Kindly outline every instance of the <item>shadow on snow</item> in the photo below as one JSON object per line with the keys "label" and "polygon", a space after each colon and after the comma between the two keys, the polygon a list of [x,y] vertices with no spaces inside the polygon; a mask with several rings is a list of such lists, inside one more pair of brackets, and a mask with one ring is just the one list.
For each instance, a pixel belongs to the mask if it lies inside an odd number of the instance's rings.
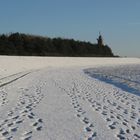
{"label": "shadow on snow", "polygon": [[[138,89],[135,87],[129,86],[132,84],[136,85],[140,85],[140,83],[136,81],[132,81],[127,79],[123,79],[122,77],[118,77],[113,75],[111,75],[111,79],[109,75],[106,75],[102,73],[96,73],[93,69],[92,73],[91,71],[88,70],[90,69],[86,69],[85,68],[84,73],[93,78],[95,78],[101,81],[103,81],[110,84],[114,85],[119,88],[123,90],[124,91],[129,92],[136,95],[140,96],[140,89]],[[127,82],[122,82],[122,79],[125,81]]]}

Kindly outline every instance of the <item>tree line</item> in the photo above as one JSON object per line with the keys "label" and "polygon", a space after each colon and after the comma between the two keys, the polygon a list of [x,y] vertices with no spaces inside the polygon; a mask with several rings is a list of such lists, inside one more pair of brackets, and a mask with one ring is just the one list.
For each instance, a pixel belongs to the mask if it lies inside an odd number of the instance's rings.
{"label": "tree line", "polygon": [[86,57],[96,57],[101,56],[110,57],[114,56],[111,49],[106,45],[101,46],[103,47],[99,47],[98,44],[93,44],[89,42],[83,41],[77,41],[73,39],[56,38],[52,38],[39,36],[32,35],[20,33],[16,32],[18,33],[5,34],[1,34],[0,37],[0,55],[9,55],[36,56],[67,56]]}

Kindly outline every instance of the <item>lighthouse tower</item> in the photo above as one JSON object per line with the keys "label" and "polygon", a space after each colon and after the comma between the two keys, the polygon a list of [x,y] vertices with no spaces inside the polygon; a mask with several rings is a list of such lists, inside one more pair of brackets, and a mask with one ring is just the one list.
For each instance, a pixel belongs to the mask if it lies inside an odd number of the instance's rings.
{"label": "lighthouse tower", "polygon": [[99,37],[97,39],[98,47],[103,47],[104,43],[103,45],[103,39],[100,33],[99,32]]}

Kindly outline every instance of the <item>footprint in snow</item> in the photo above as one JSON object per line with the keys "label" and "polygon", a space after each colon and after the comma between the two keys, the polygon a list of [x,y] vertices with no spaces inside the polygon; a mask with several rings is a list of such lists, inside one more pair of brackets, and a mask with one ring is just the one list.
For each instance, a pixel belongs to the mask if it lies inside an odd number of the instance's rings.
{"label": "footprint in snow", "polygon": [[86,132],[91,132],[93,130],[89,127],[87,127],[85,128]]}
{"label": "footprint in snow", "polygon": [[10,128],[11,133],[12,132],[16,132],[18,128],[19,127],[12,127],[14,128]]}
{"label": "footprint in snow", "polygon": [[97,138],[97,133],[95,132],[86,140],[94,140],[95,138],[96,136]]}
{"label": "footprint in snow", "polygon": [[21,140],[29,140],[33,137],[32,136],[33,131],[27,131],[23,133],[23,137],[21,137]]}
{"label": "footprint in snow", "polygon": [[84,123],[87,124],[89,123],[89,120],[86,116],[83,120]]}
{"label": "footprint in snow", "polygon": [[140,139],[140,135],[136,134],[134,134],[134,137],[138,139]]}
{"label": "footprint in snow", "polygon": [[114,122],[108,126],[110,127],[108,128],[112,129],[116,129],[116,124],[117,126],[118,122]]}

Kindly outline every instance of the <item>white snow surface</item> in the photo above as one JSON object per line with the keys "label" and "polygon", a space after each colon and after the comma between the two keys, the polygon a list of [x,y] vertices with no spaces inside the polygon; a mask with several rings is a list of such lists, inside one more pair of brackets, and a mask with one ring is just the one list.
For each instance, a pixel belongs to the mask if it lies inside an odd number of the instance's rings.
{"label": "white snow surface", "polygon": [[[124,89],[93,76],[92,76],[98,68],[101,75],[105,75],[110,78],[110,75],[116,74],[121,80],[117,78],[117,82],[120,81],[120,86],[122,83],[122,78],[129,76],[128,80],[125,79],[126,83],[130,88],[136,86],[132,82],[137,82],[136,87],[138,93],[139,91],[139,81],[140,73],[137,66],[140,66],[140,59],[136,58],[95,58],[51,57],[27,57],[5,56],[0,56],[0,140],[140,140],[140,96]],[[131,73],[133,73],[133,81],[126,82],[131,79]],[[135,66],[134,70],[128,70],[131,66]],[[114,74],[114,70],[109,69],[113,67],[117,69]],[[88,75],[84,70],[90,70]],[[108,69],[103,70],[106,65]]]}

